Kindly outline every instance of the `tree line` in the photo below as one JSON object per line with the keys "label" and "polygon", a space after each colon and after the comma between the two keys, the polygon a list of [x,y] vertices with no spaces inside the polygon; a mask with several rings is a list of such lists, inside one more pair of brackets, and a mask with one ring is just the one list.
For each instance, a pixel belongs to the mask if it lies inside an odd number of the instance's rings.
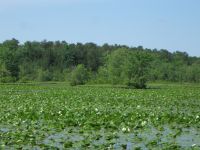
{"label": "tree line", "polygon": [[185,52],[176,51],[172,53],[164,49],[159,50],[155,49],[146,49],[141,46],[135,47],[130,47],[123,45],[113,45],[105,44],[101,46],[97,45],[94,43],[87,43],[83,44],[81,43],[71,44],[64,41],[47,41],[45,40],[40,42],[34,41],[28,41],[22,44],[21,45],[17,39],[11,39],[0,43],[0,83],[15,82],[42,81],[70,81],[72,85],[83,84],[87,82],[96,83],[101,83],[124,84],[141,88],[144,87],[147,81],[160,81],[183,82],[200,82],[200,57],[191,57]]}

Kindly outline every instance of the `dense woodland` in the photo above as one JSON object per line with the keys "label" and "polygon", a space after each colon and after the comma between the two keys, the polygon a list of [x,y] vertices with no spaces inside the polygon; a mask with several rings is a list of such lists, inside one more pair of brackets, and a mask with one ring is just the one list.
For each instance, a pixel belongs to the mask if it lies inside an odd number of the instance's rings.
{"label": "dense woodland", "polygon": [[191,57],[185,52],[177,51],[173,53],[163,49],[159,50],[155,49],[145,49],[141,46],[137,47],[130,47],[122,45],[111,45],[105,44],[101,46],[91,43],[81,44],[83,43],[71,44],[64,41],[45,41],[39,42],[33,41],[28,41],[21,45],[18,40],[12,39],[0,43],[0,82],[4,83],[11,82],[45,81],[73,81],[72,85],[83,84],[87,82],[102,84],[100,83],[124,84],[137,86],[135,80],[146,83],[148,81],[161,81],[184,82],[200,82],[200,57]]}

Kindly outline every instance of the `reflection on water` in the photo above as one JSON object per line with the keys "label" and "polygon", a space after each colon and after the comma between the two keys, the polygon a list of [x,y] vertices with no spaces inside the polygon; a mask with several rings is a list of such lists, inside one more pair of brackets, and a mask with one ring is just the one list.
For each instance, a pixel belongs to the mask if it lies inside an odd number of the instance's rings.
{"label": "reflection on water", "polygon": [[0,132],[1,132],[5,133],[11,131],[7,128],[2,127],[1,129],[0,127]]}
{"label": "reflection on water", "polygon": [[[148,150],[153,148],[157,148],[161,149],[166,146],[173,145],[180,147],[182,149],[188,149],[192,147],[200,148],[200,133],[199,128],[192,128],[194,127],[186,128],[176,126],[174,127],[166,125],[158,128],[153,127],[149,127],[144,129],[136,130],[131,130],[134,132],[125,133],[121,131],[117,132],[111,129],[110,130],[102,129],[98,131],[85,131],[79,128],[67,128],[57,134],[54,130],[54,134],[50,134],[42,141],[38,141],[38,143],[42,143],[45,146],[53,148],[61,149],[65,149],[69,147],[74,147],[72,148],[77,150],[85,148],[86,149],[103,149],[103,148],[119,150],[123,149],[130,150],[138,148],[139,149]],[[0,126],[0,134],[6,134],[10,132],[15,132],[14,129],[4,126]],[[31,149],[40,150],[39,145],[32,146],[28,145],[24,145],[24,149]],[[12,149],[12,147],[5,146],[8,149]]]}
{"label": "reflection on water", "polygon": [[190,148],[193,146],[199,147],[200,149],[200,132],[196,130],[198,129],[192,128],[173,129],[168,126],[164,126],[161,130],[153,127],[150,127],[144,130],[138,131],[131,133],[124,133],[121,131],[117,133],[114,136],[114,133],[110,131],[106,132],[107,131],[103,129],[97,133],[97,132],[89,134],[90,135],[84,135],[84,133],[79,133],[79,129],[66,129],[62,132],[52,135],[48,136],[44,141],[44,144],[49,146],[53,146],[59,148],[59,149],[63,149],[63,143],[67,141],[73,143],[74,150],[75,149],[80,149],[84,144],[84,142],[88,141],[89,143],[88,145],[90,149],[103,145],[108,147],[109,148],[117,150],[123,149],[132,150],[130,149],[140,148],[144,150],[148,150],[150,146],[151,147],[157,147],[161,148],[167,144],[174,144],[183,148]]}

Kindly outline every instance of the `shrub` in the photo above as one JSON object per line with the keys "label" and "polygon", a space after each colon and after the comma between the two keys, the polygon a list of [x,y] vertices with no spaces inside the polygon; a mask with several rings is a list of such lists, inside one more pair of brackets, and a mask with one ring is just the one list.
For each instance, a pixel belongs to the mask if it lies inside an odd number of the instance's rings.
{"label": "shrub", "polygon": [[38,81],[51,81],[52,79],[52,73],[51,73],[47,70],[38,69],[38,73],[37,78]]}
{"label": "shrub", "polygon": [[77,85],[81,85],[85,84],[88,80],[88,74],[87,69],[83,66],[85,65],[80,64],[71,72],[70,85],[74,86]]}
{"label": "shrub", "polygon": [[0,79],[0,83],[11,83],[16,82],[16,78],[9,76],[5,76],[7,77],[1,77]]}

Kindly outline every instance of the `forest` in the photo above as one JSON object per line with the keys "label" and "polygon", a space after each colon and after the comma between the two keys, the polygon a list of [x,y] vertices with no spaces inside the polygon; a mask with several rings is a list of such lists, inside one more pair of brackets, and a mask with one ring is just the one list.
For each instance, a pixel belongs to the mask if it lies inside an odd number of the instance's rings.
{"label": "forest", "polygon": [[73,85],[89,83],[106,84],[121,84],[132,85],[139,88],[142,88],[146,86],[146,82],[162,81],[177,82],[191,82],[196,83],[200,82],[200,57],[191,57],[186,52],[176,51],[172,53],[164,49],[148,49],[141,46],[135,47],[129,47],[125,45],[113,45],[105,44],[101,46],[94,43],[84,43],[86,44],[79,43],[73,44],[62,41],[27,41],[22,44],[16,39],[11,39],[0,43],[0,83],[19,82],[30,82],[37,81],[35,82],[50,81],[69,81]]}

